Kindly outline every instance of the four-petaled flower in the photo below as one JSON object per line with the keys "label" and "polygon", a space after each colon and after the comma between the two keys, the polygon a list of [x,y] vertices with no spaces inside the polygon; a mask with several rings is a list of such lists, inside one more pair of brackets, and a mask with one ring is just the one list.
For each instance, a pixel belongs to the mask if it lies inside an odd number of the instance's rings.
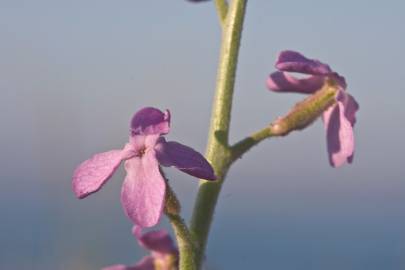
{"label": "four-petaled flower", "polygon": [[[309,59],[297,52],[293,51],[284,51],[279,54],[275,67],[279,70],[271,74],[266,82],[269,89],[278,92],[290,92],[311,94],[321,89],[328,80],[332,80],[337,85],[338,89],[336,96],[336,103],[327,109],[323,114],[323,118],[326,130],[327,142],[330,164],[335,167],[340,166],[346,162],[352,163],[354,152],[354,138],[353,127],[356,121],[355,114],[359,108],[358,104],[352,96],[346,92],[346,83],[344,78],[334,71],[327,65],[317,60]],[[298,79],[285,72],[295,72],[310,75],[309,77]]]}
{"label": "four-petaled flower", "polygon": [[178,250],[175,246],[169,234],[165,230],[153,231],[143,234],[141,232],[141,228],[134,226],[133,231],[134,236],[137,238],[139,244],[147,250],[151,251],[151,255],[145,257],[139,261],[136,265],[132,266],[126,266],[121,264],[109,266],[101,270],[168,270],[173,270],[178,269],[178,260],[179,254]]}
{"label": "four-petaled flower", "polygon": [[85,161],[75,170],[73,178],[73,190],[78,198],[83,198],[99,190],[114,173],[122,161],[125,161],[125,169],[127,173],[121,190],[121,200],[125,213],[135,224],[141,227],[152,227],[159,221],[164,204],[166,187],[166,181],[160,172],[160,165],[167,166],[173,166],[186,173],[199,178],[210,180],[216,179],[213,169],[201,154],[191,148],[176,142],[166,140],[162,135],[167,134],[170,128],[170,111],[163,112],[154,108],[148,107],[142,109],[135,114],[131,122],[131,131],[129,141],[122,150],[114,150],[94,155],[91,159]]}

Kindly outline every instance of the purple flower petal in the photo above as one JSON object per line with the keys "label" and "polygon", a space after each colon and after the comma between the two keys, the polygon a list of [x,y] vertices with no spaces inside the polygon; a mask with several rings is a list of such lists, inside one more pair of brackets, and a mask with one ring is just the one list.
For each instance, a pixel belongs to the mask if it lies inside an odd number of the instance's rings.
{"label": "purple flower petal", "polygon": [[153,270],[155,269],[154,264],[154,258],[151,256],[146,256],[134,266],[126,266],[121,264],[117,265],[113,265],[108,267],[103,268],[102,270]]}
{"label": "purple flower petal", "polygon": [[209,180],[216,180],[216,176],[212,167],[204,157],[199,153],[193,149],[189,147],[179,143],[171,141],[167,142],[162,138],[155,148],[156,150],[156,156],[160,164],[164,166],[173,166],[186,173],[193,176],[204,179]]}
{"label": "purple flower petal", "polygon": [[324,76],[311,76],[307,78],[299,79],[292,76],[285,72],[278,72],[271,73],[267,81],[267,86],[270,90],[278,92],[290,92],[307,94],[311,94],[317,91],[323,86],[324,82]]}
{"label": "purple flower petal", "polygon": [[359,108],[359,105],[354,98],[354,97],[342,90],[338,96],[338,101],[342,102],[342,103],[344,107],[344,114],[345,116],[350,122],[353,127],[356,122],[356,117],[355,115]]}
{"label": "purple flower petal", "polygon": [[328,65],[321,62],[317,60],[307,58],[298,52],[292,51],[282,51],[279,55],[276,64],[276,68],[282,71],[295,72],[314,75],[328,75],[333,72]]}
{"label": "purple flower petal", "polygon": [[126,161],[125,163],[125,167],[127,174],[122,187],[121,200],[124,210],[129,218],[136,224],[142,227],[150,227],[156,225],[161,215],[163,207],[166,185],[165,181],[159,171],[159,166],[155,156],[155,151],[151,149],[146,151],[142,157],[135,157]]}
{"label": "purple flower petal", "polygon": [[139,227],[133,229],[133,234],[137,237],[139,244],[145,248],[145,249],[163,254],[173,254],[177,252],[177,249],[174,244],[170,236],[166,230],[151,231],[146,233],[142,235],[140,234]]}
{"label": "purple flower petal", "polygon": [[121,264],[117,264],[119,265],[114,265],[102,268],[102,270],[129,270],[129,267],[126,266]]}
{"label": "purple flower petal", "polygon": [[154,258],[151,256],[146,256],[134,266],[131,267],[127,270],[155,270],[154,262]]}
{"label": "purple flower petal", "polygon": [[338,72],[332,72],[328,77],[336,82],[342,89],[346,89],[347,88],[347,84],[345,78],[337,73]]}
{"label": "purple flower petal", "polygon": [[146,107],[138,111],[133,117],[131,121],[131,135],[142,135],[163,134],[167,134],[170,129],[170,113],[167,109],[163,114],[163,112],[155,108],[150,107]]}
{"label": "purple flower petal", "polygon": [[350,163],[352,162],[354,151],[354,137],[352,124],[350,122],[344,115],[345,110],[343,102],[337,102],[337,104],[325,111],[323,117],[326,129],[327,142],[327,146],[329,155],[330,164],[334,167],[338,167],[344,164],[346,161]]}
{"label": "purple flower petal", "polygon": [[77,197],[81,199],[99,190],[103,186],[116,170],[120,164],[122,160],[129,158],[134,153],[130,150],[130,146],[126,146],[123,150],[114,150],[97,154],[90,159],[86,160],[77,167],[74,173],[72,181],[73,190]]}

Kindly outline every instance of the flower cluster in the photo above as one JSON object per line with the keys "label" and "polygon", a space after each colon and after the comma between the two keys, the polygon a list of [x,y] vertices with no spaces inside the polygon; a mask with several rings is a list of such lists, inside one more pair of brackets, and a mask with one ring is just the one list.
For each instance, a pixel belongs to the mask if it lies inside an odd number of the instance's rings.
{"label": "flower cluster", "polygon": [[[284,51],[279,54],[275,67],[279,70],[270,75],[267,81],[267,85],[270,90],[277,92],[289,92],[309,94],[313,94],[319,90],[331,80],[337,88],[336,97],[336,102],[325,111],[323,113],[323,120],[325,125],[327,141],[327,147],[329,156],[330,164],[335,167],[343,165],[346,161],[352,163],[354,152],[354,134],[353,130],[356,120],[355,114],[359,108],[359,106],[355,99],[346,91],[347,85],[345,79],[337,73],[332,70],[328,65],[317,60],[309,59],[297,52],[293,51]],[[310,77],[302,78],[296,78],[286,72],[295,72],[308,75]]]}
{"label": "flower cluster", "polygon": [[[305,129],[322,115],[326,131],[327,147],[330,163],[334,168],[353,161],[355,144],[354,139],[354,127],[359,106],[355,99],[346,91],[347,85],[345,79],[326,64],[314,59],[310,59],[295,51],[281,51],[275,65],[277,70],[267,78],[267,87],[274,92],[290,92],[310,95],[294,106],[288,113],[271,124],[233,145],[228,144],[232,96],[247,0],[216,0],[215,5],[219,16],[222,33],[221,57],[219,62],[217,91],[213,105],[212,121],[208,147],[208,155],[222,179],[215,184],[201,183],[189,228],[180,215],[180,203],[164,175],[161,167],[174,167],[194,177],[207,180],[217,180],[213,167],[200,153],[189,147],[174,141],[167,141],[164,136],[169,133],[171,116],[169,110],[163,112],[156,108],[146,107],[136,112],[131,120],[129,141],[122,148],[96,154],[79,165],[74,172],[72,183],[74,193],[80,200],[100,190],[124,162],[126,174],[121,191],[121,203],[125,213],[134,225],[132,231],[139,244],[151,253],[134,265],[130,266],[119,264],[103,268],[103,270],[157,270],[200,269],[205,255],[205,247],[217,199],[227,172],[232,164],[252,147],[267,138],[286,135],[293,131]],[[160,230],[141,233],[144,228],[155,226],[160,220],[163,210],[173,226],[178,242],[177,249],[167,231]],[[300,73],[307,76],[303,78],[295,77],[290,72]],[[210,0],[185,0],[191,3],[207,2]]]}
{"label": "flower cluster", "polygon": [[121,200],[125,212],[135,225],[142,227],[150,227],[156,225],[160,218],[164,206],[166,187],[166,181],[160,171],[160,166],[173,166],[189,175],[208,180],[216,180],[213,169],[201,154],[189,147],[174,141],[166,141],[163,136],[170,131],[170,111],[162,112],[156,108],[146,107],[137,112],[132,118],[129,142],[120,150],[113,150],[97,154],[80,164],[73,174],[73,190],[78,198],[83,198],[99,190],[115,172],[122,161],[125,161],[126,176],[122,187]]}

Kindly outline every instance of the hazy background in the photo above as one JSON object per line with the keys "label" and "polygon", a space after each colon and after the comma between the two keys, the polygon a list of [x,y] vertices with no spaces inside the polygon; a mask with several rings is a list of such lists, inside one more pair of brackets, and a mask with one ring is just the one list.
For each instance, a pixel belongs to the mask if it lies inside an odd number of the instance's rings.
{"label": "hazy background", "polygon": [[[70,179],[75,166],[95,153],[123,146],[127,140],[129,120],[134,112],[146,105],[172,109],[172,132],[167,136],[204,152],[215,81],[220,32],[213,3],[193,4],[181,0],[63,1],[0,0],[0,184],[0,269],[77,270],[95,269],[115,263],[134,263],[144,254],[130,234],[131,224],[122,211],[119,198],[123,175],[122,168],[100,192],[82,201],[77,200],[72,193]],[[347,78],[350,93],[360,102],[356,132],[356,154],[354,164],[335,170],[328,165],[323,127],[320,121],[305,131],[293,133],[286,138],[269,140],[256,147],[232,168],[221,196],[210,238],[207,259],[209,269],[346,270],[388,270],[405,269],[405,184],[404,141],[405,55],[404,1],[320,1],[251,0],[248,6],[235,91],[231,137],[235,141],[260,128],[288,110],[302,96],[274,94],[266,90],[265,81],[273,66],[277,52],[284,49],[293,49],[328,63]],[[189,218],[198,181],[173,169],[166,169],[167,173],[183,203],[184,215]]]}

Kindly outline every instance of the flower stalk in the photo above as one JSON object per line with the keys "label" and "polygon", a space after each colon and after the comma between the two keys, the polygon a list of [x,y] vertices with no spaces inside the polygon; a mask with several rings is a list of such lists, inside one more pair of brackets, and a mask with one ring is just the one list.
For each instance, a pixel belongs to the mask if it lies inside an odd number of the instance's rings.
{"label": "flower stalk", "polygon": [[197,270],[195,259],[195,251],[196,249],[191,236],[188,228],[186,224],[183,219],[179,215],[168,213],[165,214],[169,219],[174,231],[179,251],[179,270]]}
{"label": "flower stalk", "polygon": [[197,270],[201,268],[210,227],[218,197],[230,164],[231,151],[228,143],[229,131],[231,116],[232,102],[238,56],[247,0],[233,0],[229,7],[223,27],[221,50],[218,71],[216,92],[213,104],[206,156],[212,165],[217,177],[217,181],[210,183],[201,179],[190,226],[191,233],[197,243],[197,247],[195,259]]}
{"label": "flower stalk", "polygon": [[[210,226],[218,197],[227,173],[231,165],[254,146],[269,137],[284,136],[295,130],[300,130],[305,128],[315,121],[321,114],[331,106],[336,103],[336,96],[340,87],[332,80],[325,80],[324,86],[312,95],[297,104],[284,116],[279,118],[269,125],[231,146],[229,146],[228,140],[230,115],[234,78],[222,77],[225,73],[221,73],[223,66],[220,65],[217,95],[215,99],[211,129],[207,151],[207,158],[212,164],[218,178],[216,182],[201,181],[192,219],[191,227],[191,231],[197,242],[196,259],[197,266],[201,267],[202,260],[208,236]],[[228,78],[228,84],[222,81],[223,78]],[[221,115],[225,115],[225,119],[220,117]],[[236,72],[236,65],[233,70]]]}
{"label": "flower stalk", "polygon": [[180,204],[178,200],[176,195],[168,183],[167,185],[166,194],[165,213],[169,220],[175,233],[176,241],[178,245],[179,253],[179,270],[196,270],[195,257],[195,252],[196,248],[192,238],[189,230],[184,220],[180,215]]}
{"label": "flower stalk", "polygon": [[[352,162],[354,151],[354,135],[353,130],[359,105],[353,97],[346,91],[347,85],[345,79],[327,65],[317,60],[307,58],[298,52],[289,50],[280,52],[276,64],[277,71],[271,74],[267,81],[268,89],[277,92],[293,92],[311,95],[298,103],[284,116],[278,118],[270,124],[233,145],[229,145],[229,135],[233,96],[238,58],[247,0],[214,0],[222,30],[222,41],[218,68],[216,92],[214,98],[205,159],[200,153],[189,147],[174,141],[167,141],[164,137],[170,130],[170,112],[150,107],[146,107],[137,112],[131,120],[130,139],[123,149],[117,149],[97,154],[82,163],[76,168],[72,180],[73,191],[80,200],[98,191],[111,177],[121,163],[125,163],[126,174],[121,195],[121,201],[125,212],[135,225],[133,231],[140,245],[153,252],[133,266],[114,265],[104,269],[163,269],[200,270],[202,266],[209,233],[219,195],[228,171],[232,164],[253,147],[267,138],[287,135],[292,131],[305,129],[322,115],[326,127],[327,143],[330,164],[335,167]],[[160,166],[173,167],[200,179],[199,187],[189,228],[181,216],[181,205]],[[169,234],[163,230],[142,234],[142,228],[152,227],[157,224],[164,210],[173,228],[179,248],[176,248]],[[288,72],[302,73],[310,76],[302,79],[289,75]],[[189,0],[193,2],[201,2],[205,0]],[[206,180],[218,180],[213,182]]]}

